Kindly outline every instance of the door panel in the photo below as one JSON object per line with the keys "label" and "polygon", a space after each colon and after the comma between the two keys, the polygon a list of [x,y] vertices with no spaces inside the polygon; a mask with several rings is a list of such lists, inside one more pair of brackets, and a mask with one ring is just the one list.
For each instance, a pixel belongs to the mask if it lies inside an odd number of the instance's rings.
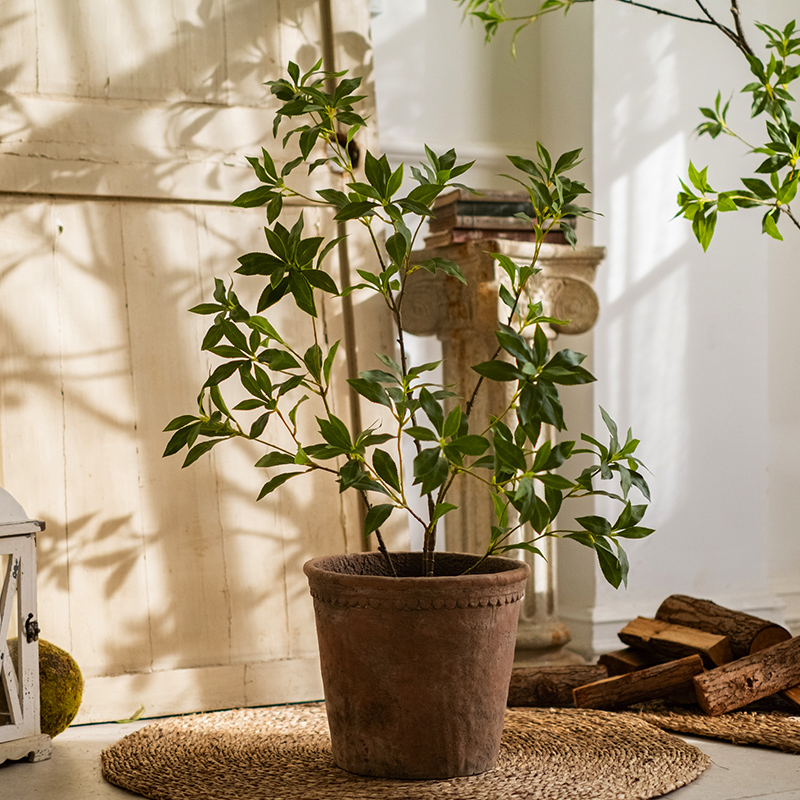
{"label": "door panel", "polygon": [[[211,364],[198,348],[209,320],[186,311],[211,295],[215,275],[228,280],[241,253],[263,248],[263,210],[234,209],[229,201],[255,183],[245,157],[271,141],[272,100],[263,81],[279,77],[288,58],[308,68],[321,56],[321,35],[333,36],[339,66],[368,71],[368,2],[335,3],[333,31],[322,25],[317,2],[252,0],[75,0],[12,0],[0,8],[0,40],[12,66],[5,71],[0,120],[0,438],[0,482],[35,517],[48,523],[38,543],[40,617],[43,637],[73,653],[87,681],[80,722],[123,718],[143,705],[147,716],[262,703],[304,700],[321,697],[312,609],[301,564],[313,555],[360,548],[356,511],[331,482],[307,476],[257,504],[254,499],[268,474],[251,467],[260,454],[242,442],[220,447],[184,471],[179,457],[161,459],[168,436],[161,431],[171,417],[190,412]],[[288,210],[289,223],[303,210],[306,227],[331,236],[335,223],[317,210],[298,207]],[[305,319],[286,308],[276,320],[303,341]],[[345,334],[337,311],[325,308],[330,342]],[[334,398],[338,414],[347,416],[349,399],[342,380]],[[255,286],[236,278],[240,296],[257,293]],[[332,179],[318,170],[304,188]],[[392,341],[369,321],[371,334]]]}

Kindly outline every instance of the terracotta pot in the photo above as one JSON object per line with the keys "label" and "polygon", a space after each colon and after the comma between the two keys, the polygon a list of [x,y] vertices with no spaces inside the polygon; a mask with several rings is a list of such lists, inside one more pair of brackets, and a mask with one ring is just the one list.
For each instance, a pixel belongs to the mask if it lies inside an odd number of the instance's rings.
{"label": "terracotta pot", "polygon": [[377,552],[313,559],[304,565],[314,600],[322,673],[334,760],[341,768],[357,774],[403,779],[437,779],[481,773],[493,767],[498,754],[513,660],[519,605],[530,568],[520,561],[494,557],[487,560],[476,574],[460,574],[479,558],[469,554],[437,553],[435,577],[421,578],[421,553],[392,553],[399,577],[388,577],[384,557]]}

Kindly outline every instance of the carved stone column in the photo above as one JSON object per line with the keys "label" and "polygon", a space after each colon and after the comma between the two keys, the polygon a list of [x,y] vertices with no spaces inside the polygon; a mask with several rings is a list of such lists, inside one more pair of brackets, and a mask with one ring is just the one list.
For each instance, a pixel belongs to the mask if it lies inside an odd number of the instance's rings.
{"label": "carved stone column", "polygon": [[[448,245],[418,252],[418,261],[440,256],[460,264],[468,285],[440,273],[434,276],[422,269],[412,274],[403,307],[403,330],[415,335],[435,335],[442,342],[443,382],[463,397],[469,397],[478,379],[470,366],[489,359],[498,347],[494,332],[503,307],[499,299],[499,284],[506,276],[490,253],[501,253],[520,263],[529,264],[534,252],[533,243],[504,240],[487,240]],[[600,306],[592,285],[597,267],[606,254],[604,248],[590,247],[572,249],[569,245],[543,244],[537,264],[543,271],[532,280],[530,296],[544,303],[544,314],[571,322],[551,331],[553,341],[559,334],[581,334],[593,328]],[[570,640],[569,631],[556,614],[555,551],[553,540],[545,539],[542,548],[547,560],[526,553],[532,572],[521,613],[517,648],[519,662],[543,661],[562,663],[580,659],[562,649]],[[446,549],[465,552],[484,552],[494,517],[492,503],[487,493],[476,491],[475,486],[461,475],[452,490],[458,509],[445,516]],[[486,380],[472,410],[471,429],[477,432],[487,427],[490,412],[504,407],[507,396],[507,385]]]}

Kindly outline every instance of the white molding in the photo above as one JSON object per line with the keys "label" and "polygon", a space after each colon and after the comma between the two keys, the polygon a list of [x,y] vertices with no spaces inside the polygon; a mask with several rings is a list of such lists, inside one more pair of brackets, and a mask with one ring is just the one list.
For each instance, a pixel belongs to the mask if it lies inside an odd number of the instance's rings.
{"label": "white molding", "polygon": [[[559,616],[568,628],[572,637],[569,648],[590,661],[594,660],[598,655],[624,647],[617,635],[626,624],[638,616],[653,617],[661,601],[657,601],[649,607],[628,605],[599,606],[594,608],[574,609],[560,609]],[[800,590],[795,589],[793,600],[797,614],[793,623],[787,612],[789,606],[788,593],[748,595],[722,595],[709,598],[719,605],[748,613],[786,626],[794,632],[800,622]]]}
{"label": "white molding", "polygon": [[213,667],[167,670],[86,679],[82,704],[74,724],[81,724],[111,721],[130,718],[140,707],[144,706],[143,716],[147,718],[215,710],[323,700],[323,693],[318,656]]}

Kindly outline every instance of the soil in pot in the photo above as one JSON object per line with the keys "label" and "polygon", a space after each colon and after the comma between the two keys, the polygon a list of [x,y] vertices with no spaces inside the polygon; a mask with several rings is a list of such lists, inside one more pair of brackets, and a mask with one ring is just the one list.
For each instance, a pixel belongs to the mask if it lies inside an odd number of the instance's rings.
{"label": "soil in pot", "polygon": [[519,606],[530,567],[508,558],[488,558],[473,574],[461,574],[479,559],[470,554],[437,553],[435,577],[423,578],[421,553],[392,553],[398,577],[390,577],[383,555],[374,552],[314,559],[304,566],[314,599],[321,664],[334,759],[341,768],[358,774],[405,779],[437,779],[481,773],[494,765],[499,749],[513,658]]}

